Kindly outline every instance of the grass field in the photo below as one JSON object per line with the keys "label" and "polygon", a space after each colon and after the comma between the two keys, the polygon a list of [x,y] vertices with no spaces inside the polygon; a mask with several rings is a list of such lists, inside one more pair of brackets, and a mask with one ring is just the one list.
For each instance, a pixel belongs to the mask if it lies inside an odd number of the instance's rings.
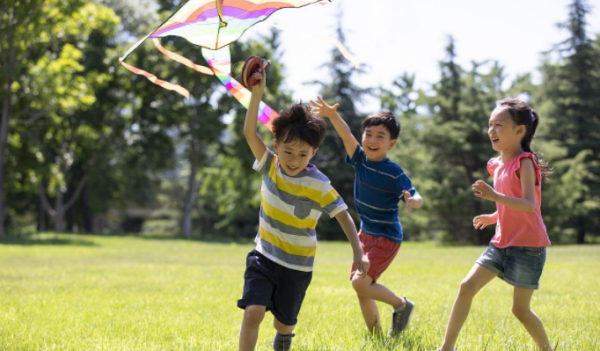
{"label": "grass field", "polygon": [[[245,255],[253,246],[180,240],[41,234],[24,241],[0,242],[0,350],[235,350],[243,312],[235,306],[242,292]],[[380,281],[398,293],[407,296],[415,302],[416,309],[407,332],[397,339],[372,340],[367,336],[356,298],[347,277],[351,255],[349,244],[341,243],[320,243],[314,275],[299,318],[293,350],[434,350],[440,343],[458,286],[484,247],[439,247],[432,243],[405,243],[396,260]],[[558,350],[588,351],[600,349],[600,246],[559,246],[548,249],[548,259],[541,283],[541,290],[534,295],[533,308],[542,317],[552,341],[558,344]],[[512,288],[497,278],[476,297],[471,313],[459,340],[459,350],[535,350],[533,342],[511,312]],[[272,317],[269,313],[260,330],[258,350],[269,350],[273,334]],[[383,325],[389,326],[391,314],[387,308],[382,308]]]}

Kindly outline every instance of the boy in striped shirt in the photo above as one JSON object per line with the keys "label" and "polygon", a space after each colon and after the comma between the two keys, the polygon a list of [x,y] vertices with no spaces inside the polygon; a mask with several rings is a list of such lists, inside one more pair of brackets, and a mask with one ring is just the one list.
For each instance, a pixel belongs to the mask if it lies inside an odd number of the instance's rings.
{"label": "boy in striped shirt", "polygon": [[274,350],[289,350],[299,311],[312,276],[317,240],[315,228],[320,215],[324,212],[338,220],[353,249],[353,260],[361,277],[368,271],[369,263],[359,243],[355,226],[342,199],[331,185],[329,179],[309,162],[316,152],[325,134],[326,123],[314,115],[309,106],[298,103],[282,111],[280,116],[273,121],[274,143],[274,153],[268,149],[256,131],[259,104],[265,88],[266,75],[260,83],[252,87],[252,95],[244,126],[245,137],[256,160],[253,168],[262,174],[261,194],[262,198],[259,216],[259,231],[256,237],[256,248],[247,255],[243,296],[238,302],[238,307],[245,309],[240,333],[239,350],[254,350],[257,341],[259,328],[267,310],[271,311],[274,316],[274,326],[277,332],[273,344]]}
{"label": "boy in striped shirt", "polygon": [[390,265],[400,248],[403,238],[403,232],[399,217],[398,203],[401,199],[406,203],[408,211],[412,208],[420,208],[424,201],[413,186],[411,181],[402,168],[387,158],[387,152],[396,144],[400,131],[400,123],[390,112],[377,112],[367,117],[362,124],[363,133],[361,146],[351,132],[348,126],[337,112],[338,104],[330,106],[319,96],[317,102],[311,101],[319,115],[329,118],[344,144],[348,155],[346,159],[355,169],[354,193],[356,210],[361,220],[359,238],[364,251],[371,263],[365,280],[357,274],[356,266],[352,266],[350,278],[357,295],[364,319],[370,332],[375,333],[381,331],[380,318],[376,301],[387,303],[393,308],[390,334],[395,337],[407,327],[414,307],[412,301],[399,296],[377,281],[380,276]]}

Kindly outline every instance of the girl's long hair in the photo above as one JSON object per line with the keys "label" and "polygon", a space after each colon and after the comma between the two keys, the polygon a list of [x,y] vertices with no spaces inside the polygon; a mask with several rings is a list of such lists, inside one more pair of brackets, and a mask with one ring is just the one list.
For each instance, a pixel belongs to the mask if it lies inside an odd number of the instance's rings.
{"label": "girl's long hair", "polygon": [[547,179],[552,172],[552,169],[547,160],[545,160],[540,152],[534,152],[531,148],[531,143],[534,138],[535,133],[539,123],[539,114],[526,103],[516,98],[509,98],[499,102],[497,107],[509,112],[515,125],[523,125],[526,127],[526,131],[525,135],[521,141],[521,146],[524,151],[529,152],[533,154],[537,164],[541,168],[543,177]]}

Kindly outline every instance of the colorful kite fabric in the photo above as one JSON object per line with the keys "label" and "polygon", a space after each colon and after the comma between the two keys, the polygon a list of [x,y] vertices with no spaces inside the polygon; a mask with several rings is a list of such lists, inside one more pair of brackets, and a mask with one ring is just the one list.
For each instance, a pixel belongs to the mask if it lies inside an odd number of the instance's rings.
{"label": "colorful kite fabric", "polygon": [[[251,96],[251,92],[243,86],[231,76],[231,66],[230,51],[228,47],[217,50],[210,50],[203,48],[202,53],[209,65],[213,70],[218,78],[222,83],[231,93],[245,108],[248,108]],[[263,124],[270,129],[272,129],[271,122],[279,114],[270,107],[261,101],[259,107],[258,120]]]}
{"label": "colorful kite fabric", "polygon": [[178,36],[184,38],[190,42],[205,48],[215,50],[228,45],[237,40],[247,29],[269,17],[275,11],[286,8],[296,8],[316,3],[323,0],[283,0],[279,1],[259,0],[190,0],[154,31],[130,48],[122,58],[124,60],[146,39],[150,37],[155,38],[170,36]]}
{"label": "colorful kite fabric", "polygon": [[[316,3],[323,3],[328,0],[190,0],[177,11],[155,30],[132,46],[120,60],[121,64],[133,73],[145,76],[152,82],[166,89],[175,91],[189,99],[189,91],[182,87],[159,79],[151,73],[129,65],[124,62],[131,53],[148,38],[152,38],[155,45],[164,55],[201,73],[210,75],[215,74],[241,104],[247,108],[249,104],[251,93],[231,76],[231,67],[230,52],[227,46],[238,39],[247,29],[260,22],[265,20],[276,11],[285,8],[296,8]],[[202,53],[211,68],[198,65],[187,59],[162,47],[158,39],[167,36],[179,36],[194,44],[202,47]],[[271,129],[271,120],[278,115],[274,110],[262,102],[259,108],[259,121]]]}

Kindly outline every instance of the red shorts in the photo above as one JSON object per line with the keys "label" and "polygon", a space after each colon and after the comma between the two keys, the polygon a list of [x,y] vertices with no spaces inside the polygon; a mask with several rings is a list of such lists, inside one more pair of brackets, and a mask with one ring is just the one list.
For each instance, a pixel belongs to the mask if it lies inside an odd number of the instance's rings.
{"label": "red shorts", "polygon": [[[369,259],[370,265],[367,275],[376,281],[381,275],[390,265],[397,254],[402,244],[395,243],[383,237],[378,236],[374,236],[367,234],[361,230],[359,233],[359,238],[360,244],[364,253]],[[357,269],[353,262],[350,277],[351,280]]]}

